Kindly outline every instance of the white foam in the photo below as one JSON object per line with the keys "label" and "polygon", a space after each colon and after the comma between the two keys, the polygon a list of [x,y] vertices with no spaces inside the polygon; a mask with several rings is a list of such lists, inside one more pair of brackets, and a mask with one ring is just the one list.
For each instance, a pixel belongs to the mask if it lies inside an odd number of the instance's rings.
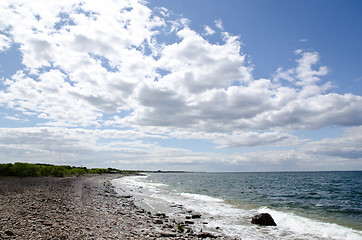
{"label": "white foam", "polygon": [[296,215],[292,213],[287,213],[279,211],[273,210],[265,207],[260,209],[259,209],[258,213],[267,212],[272,215],[273,218],[277,224],[279,229],[285,231],[290,232],[296,235],[313,237],[319,239],[330,239],[353,240],[362,240],[362,232],[358,231],[332,223],[327,223],[303,217]]}
{"label": "white foam", "polygon": [[198,201],[209,202],[223,202],[224,200],[217,198],[204,195],[188,193],[181,193],[180,195],[185,197],[188,198],[193,199]]}
{"label": "white foam", "polygon": [[[186,210],[190,210],[202,214],[202,222],[195,222],[195,228],[205,229],[209,231],[215,231],[216,227],[222,228],[218,231],[237,239],[320,239],[333,239],[362,240],[362,232],[351,229],[335,224],[325,223],[295,215],[296,214],[278,211],[264,207],[259,209],[242,209],[230,204],[225,203],[222,199],[204,195],[191,193],[179,192],[165,184],[150,182],[148,180],[148,176],[133,176],[114,180],[114,185],[124,188],[133,189],[131,194],[155,211],[165,212],[171,216],[176,216],[180,210],[176,208],[170,208],[175,204],[182,205]],[[258,213],[267,212],[271,214],[278,226],[276,227],[260,227],[250,223],[251,217]],[[207,225],[201,223],[206,221]]]}
{"label": "white foam", "polygon": [[160,183],[153,183],[142,181],[148,178],[148,176],[147,175],[144,175],[140,176],[131,176],[115,179],[111,182],[116,186],[129,189],[136,188],[136,189],[145,188],[149,191],[156,192],[158,192],[160,187],[163,187],[168,186],[168,185]]}

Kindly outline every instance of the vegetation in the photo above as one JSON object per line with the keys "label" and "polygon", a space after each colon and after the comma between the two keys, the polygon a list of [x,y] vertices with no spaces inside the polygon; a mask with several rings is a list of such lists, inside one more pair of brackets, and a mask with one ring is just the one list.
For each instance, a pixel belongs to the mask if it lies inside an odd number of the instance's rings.
{"label": "vegetation", "polygon": [[122,171],[117,169],[111,168],[96,168],[88,169],[85,167],[63,166],[60,166],[48,164],[37,164],[23,163],[17,162],[13,164],[11,163],[4,164],[0,164],[0,176],[2,177],[6,176],[27,177],[50,176],[60,177],[71,176],[80,176],[86,174],[93,174],[114,173],[127,173],[132,174],[135,172],[129,171]]}
{"label": "vegetation", "polygon": [[177,224],[177,227],[176,227],[178,231],[182,233],[183,231],[184,233],[184,228],[181,226],[183,225]]}

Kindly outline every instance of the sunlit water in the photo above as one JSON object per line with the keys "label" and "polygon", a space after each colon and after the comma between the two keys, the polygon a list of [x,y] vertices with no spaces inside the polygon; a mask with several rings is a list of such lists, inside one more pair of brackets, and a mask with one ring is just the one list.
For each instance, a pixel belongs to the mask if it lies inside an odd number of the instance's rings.
{"label": "sunlit water", "polygon": [[[210,231],[215,233],[219,232],[238,239],[362,239],[362,172],[293,172],[291,173],[151,173],[144,176],[136,176],[117,179],[113,182],[121,194],[132,194],[138,204],[150,211],[157,212],[163,212],[173,218],[182,220],[187,210],[202,214],[202,219],[195,221],[195,228]],[[251,219],[256,213],[267,212],[271,214],[278,226],[274,227],[261,227],[250,223]]]}

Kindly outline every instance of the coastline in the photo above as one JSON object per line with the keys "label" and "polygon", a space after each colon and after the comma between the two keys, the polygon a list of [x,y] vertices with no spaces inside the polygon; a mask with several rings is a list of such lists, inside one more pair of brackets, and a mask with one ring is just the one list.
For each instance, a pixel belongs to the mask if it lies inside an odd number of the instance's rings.
{"label": "coastline", "polygon": [[[183,232],[179,231],[181,225],[163,214],[153,214],[135,205],[131,196],[121,196],[116,193],[110,180],[126,175],[118,174],[103,174],[101,175],[88,175],[77,177],[58,178],[52,177],[21,178],[9,177],[0,179],[0,239],[160,239],[194,239],[207,238],[207,233],[195,233],[190,226],[182,225]],[[221,236],[216,236],[220,239],[228,239]]]}

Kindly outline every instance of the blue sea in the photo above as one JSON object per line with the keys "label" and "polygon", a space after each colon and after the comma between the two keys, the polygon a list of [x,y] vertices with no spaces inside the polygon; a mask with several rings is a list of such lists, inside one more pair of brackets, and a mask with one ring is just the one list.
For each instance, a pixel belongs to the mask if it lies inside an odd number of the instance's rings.
{"label": "blue sea", "polygon": [[[185,216],[185,212],[190,211],[201,214],[202,218],[195,222],[194,229],[223,234],[236,239],[362,239],[362,171],[353,172],[288,172],[266,173],[148,173],[142,176],[131,176],[113,180],[114,184],[120,194],[130,194],[134,196],[136,204],[152,212],[162,212],[174,219],[181,221]],[[261,227],[250,223],[252,216],[264,212],[271,214],[277,224],[277,227]]]}

